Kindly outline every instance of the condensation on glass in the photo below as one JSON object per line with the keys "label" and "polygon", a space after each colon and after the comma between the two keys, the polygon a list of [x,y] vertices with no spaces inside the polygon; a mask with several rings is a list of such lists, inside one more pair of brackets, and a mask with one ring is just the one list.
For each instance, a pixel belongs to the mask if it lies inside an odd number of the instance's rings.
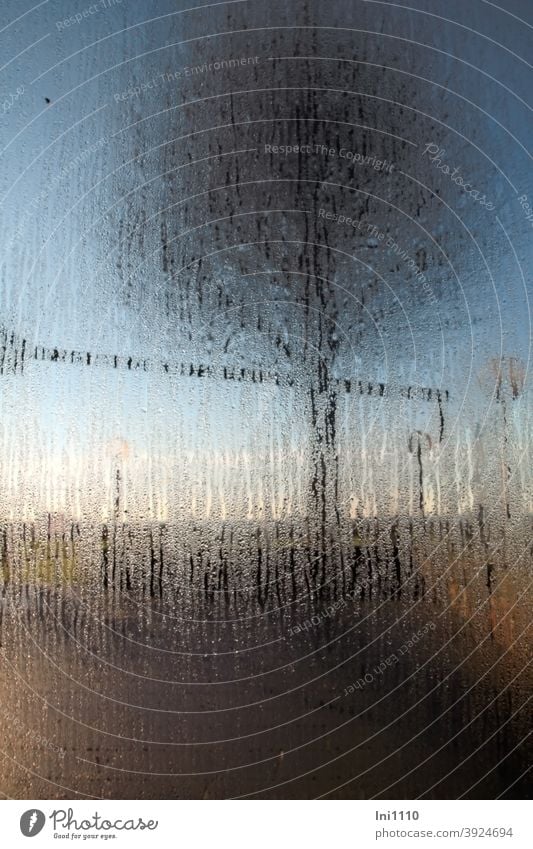
{"label": "condensation on glass", "polygon": [[[4,73],[2,264],[0,284],[0,505],[3,767],[2,793],[14,796],[223,797],[258,793],[264,797],[476,796],[525,795],[528,607],[532,499],[530,337],[527,286],[530,232],[522,196],[533,197],[528,160],[523,62],[527,35],[504,11],[447,6],[446,21],[399,8],[335,2],[231,3],[190,11],[166,2],[149,12],[139,4],[118,3],[72,24],[70,3],[37,10],[3,34],[12,56],[47,35]],[[19,5],[9,0],[9,21]]]}

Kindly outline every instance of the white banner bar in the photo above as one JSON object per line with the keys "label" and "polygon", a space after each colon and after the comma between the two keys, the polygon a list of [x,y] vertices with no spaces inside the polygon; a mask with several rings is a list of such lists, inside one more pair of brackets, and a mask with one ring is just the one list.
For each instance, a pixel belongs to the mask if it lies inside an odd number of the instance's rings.
{"label": "white banner bar", "polygon": [[60,846],[69,841],[84,845],[132,847],[194,847],[220,849],[295,849],[337,846],[356,849],[371,847],[407,847],[413,849],[428,847],[463,847],[529,849],[533,846],[533,831],[528,802],[516,801],[340,801],[142,801],[110,800],[100,801],[9,801],[1,801],[2,845],[7,848],[30,845],[36,847]]}

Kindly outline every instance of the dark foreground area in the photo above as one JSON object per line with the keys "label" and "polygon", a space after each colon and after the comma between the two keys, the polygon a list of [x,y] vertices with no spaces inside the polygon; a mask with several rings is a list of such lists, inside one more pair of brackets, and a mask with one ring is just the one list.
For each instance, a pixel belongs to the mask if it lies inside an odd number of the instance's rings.
{"label": "dark foreground area", "polygon": [[474,538],[464,547],[465,523],[428,522],[415,528],[411,551],[396,549],[390,524],[345,527],[320,551],[310,551],[303,527],[226,528],[209,549],[199,545],[199,538],[185,540],[179,530],[155,526],[143,529],[107,528],[101,545],[102,529],[83,528],[32,538],[29,528],[8,528],[4,536],[1,648],[2,794],[18,798],[225,798],[229,797],[306,798],[328,795],[334,798],[528,798],[528,632],[526,563],[523,556],[508,564],[488,562]]}

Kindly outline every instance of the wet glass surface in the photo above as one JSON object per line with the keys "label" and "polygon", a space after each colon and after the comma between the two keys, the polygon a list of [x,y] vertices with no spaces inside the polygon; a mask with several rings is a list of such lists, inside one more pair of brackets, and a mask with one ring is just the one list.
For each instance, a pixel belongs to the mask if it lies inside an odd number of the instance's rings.
{"label": "wet glass surface", "polygon": [[528,798],[529,782],[532,464],[531,378],[529,373],[531,261],[530,73],[531,11],[526,2],[425,4],[418,10],[390,3],[234,2],[190,9],[181,3],[107,2],[75,9],[63,0],[34,8],[4,0],[2,166],[0,313],[0,638],[1,794],[17,798],[418,798]]}

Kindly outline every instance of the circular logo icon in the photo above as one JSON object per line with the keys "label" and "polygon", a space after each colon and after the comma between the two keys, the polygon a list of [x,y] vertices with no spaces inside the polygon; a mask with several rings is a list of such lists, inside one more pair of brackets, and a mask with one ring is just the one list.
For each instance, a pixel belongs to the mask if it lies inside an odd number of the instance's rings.
{"label": "circular logo icon", "polygon": [[37,809],[30,809],[22,814],[20,821],[20,828],[23,835],[27,837],[32,837],[37,835],[41,831],[45,824],[46,819],[44,813]]}

